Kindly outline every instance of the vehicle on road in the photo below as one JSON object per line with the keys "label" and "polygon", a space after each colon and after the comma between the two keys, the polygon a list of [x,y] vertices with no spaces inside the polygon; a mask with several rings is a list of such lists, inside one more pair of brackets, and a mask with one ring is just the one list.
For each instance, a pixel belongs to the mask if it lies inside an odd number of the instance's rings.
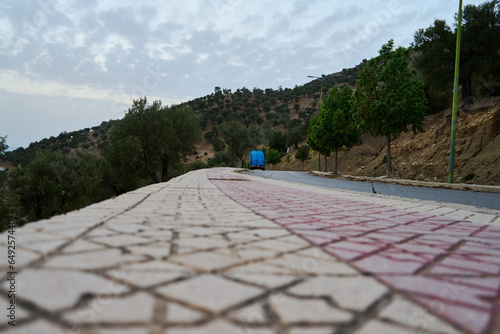
{"label": "vehicle on road", "polygon": [[251,151],[249,159],[249,167],[251,170],[256,169],[260,169],[265,170],[265,165],[266,163],[264,153],[263,151]]}

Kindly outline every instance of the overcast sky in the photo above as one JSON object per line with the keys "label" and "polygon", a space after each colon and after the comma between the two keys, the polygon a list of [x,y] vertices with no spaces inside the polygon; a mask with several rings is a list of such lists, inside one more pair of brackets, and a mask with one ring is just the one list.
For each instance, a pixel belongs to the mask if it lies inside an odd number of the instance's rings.
{"label": "overcast sky", "polygon": [[[72,131],[98,125],[104,120],[121,118],[134,99],[145,95],[151,100],[161,99],[164,104],[175,104],[212,93],[215,86],[232,89],[293,87],[310,81],[307,76],[333,73],[356,65],[377,55],[380,46],[392,38],[398,46],[409,46],[417,29],[429,27],[436,18],[445,19],[452,26],[459,0],[360,0],[356,1],[330,0],[276,0],[272,1],[246,0],[171,0],[167,1],[91,0],[0,0],[0,136],[8,135],[7,142],[11,149],[28,146],[32,142],[57,135],[63,131]],[[464,0],[464,4],[479,4],[485,1]]]}

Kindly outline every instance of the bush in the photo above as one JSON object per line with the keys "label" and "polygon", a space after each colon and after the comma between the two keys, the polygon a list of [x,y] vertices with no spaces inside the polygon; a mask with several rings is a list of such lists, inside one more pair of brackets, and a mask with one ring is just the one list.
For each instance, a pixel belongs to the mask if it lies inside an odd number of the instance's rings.
{"label": "bush", "polygon": [[194,161],[196,162],[191,163],[186,166],[186,172],[207,168],[208,168],[208,165],[205,163],[201,161]]}
{"label": "bush", "polygon": [[113,195],[112,191],[106,188],[104,184],[104,160],[86,151],[77,150],[75,155],[70,156],[48,151],[40,151],[35,157],[25,168],[13,171],[9,175],[9,179],[7,183],[13,197],[17,197],[22,216],[27,216],[30,221],[51,217],[56,214],[65,213],[108,198]]}
{"label": "bush", "polygon": [[475,176],[475,174],[473,173],[469,173],[463,177],[463,181],[468,182],[466,181],[471,181]]}
{"label": "bush", "polygon": [[225,151],[220,151],[222,152],[217,152],[213,158],[209,159],[207,164],[209,168],[216,167],[236,167],[237,162],[235,161],[229,153]]}

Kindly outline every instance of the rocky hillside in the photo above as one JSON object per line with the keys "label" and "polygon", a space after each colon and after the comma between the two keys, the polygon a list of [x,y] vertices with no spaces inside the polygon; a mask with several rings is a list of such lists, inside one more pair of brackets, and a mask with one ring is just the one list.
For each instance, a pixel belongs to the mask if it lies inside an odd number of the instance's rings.
{"label": "rocky hillside", "polygon": [[[468,107],[459,109],[456,148],[455,182],[461,182],[479,184],[500,185],[500,97],[480,99],[474,104]],[[451,120],[451,108],[438,114],[427,116],[426,121],[425,132],[415,135],[410,132],[399,135],[392,143],[393,170],[396,177],[420,180],[447,181],[450,146]],[[381,137],[375,138],[365,133],[362,137],[362,144],[355,147],[348,151],[339,153],[339,172],[353,175],[380,176],[385,175],[385,154],[386,150],[385,139]],[[289,164],[286,157],[281,164],[274,167],[274,169],[291,170],[302,170],[302,163],[293,158],[294,152],[291,151]],[[333,156],[327,159],[328,171],[333,171]],[[318,169],[317,154],[315,154],[313,162],[313,169]],[[310,169],[311,165],[310,161],[305,164],[306,171]],[[321,165],[323,169],[323,157]]]}

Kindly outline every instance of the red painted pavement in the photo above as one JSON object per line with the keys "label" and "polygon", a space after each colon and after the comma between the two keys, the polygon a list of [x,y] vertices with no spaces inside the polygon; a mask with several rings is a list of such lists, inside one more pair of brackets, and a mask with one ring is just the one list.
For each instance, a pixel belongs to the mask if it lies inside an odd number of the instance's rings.
{"label": "red painted pavement", "polygon": [[436,315],[452,323],[467,333],[500,333],[500,241],[500,228],[480,225],[465,221],[438,217],[431,214],[397,208],[294,189],[258,181],[246,181],[244,176],[221,169],[207,171],[207,175],[216,186],[234,200],[255,212],[283,226],[359,270],[375,277],[396,291],[404,294]]}

